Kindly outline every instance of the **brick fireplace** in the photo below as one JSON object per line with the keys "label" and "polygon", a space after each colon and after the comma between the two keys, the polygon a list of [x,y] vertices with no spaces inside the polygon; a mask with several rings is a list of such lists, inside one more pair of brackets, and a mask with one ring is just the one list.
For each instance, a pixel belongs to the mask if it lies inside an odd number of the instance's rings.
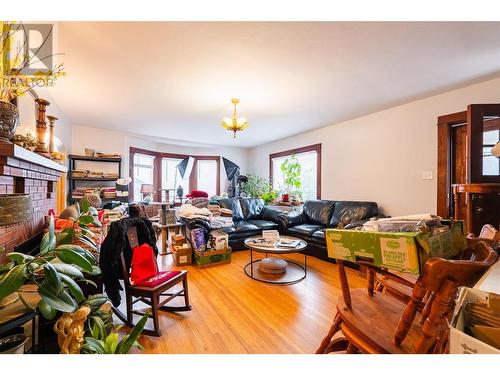
{"label": "brick fireplace", "polygon": [[0,245],[6,248],[0,255],[0,263],[3,259],[5,253],[13,250],[15,246],[24,242],[43,230],[46,215],[51,208],[56,209],[56,185],[62,173],[66,172],[66,167],[51,160],[13,144],[0,143],[0,194],[26,193],[31,195],[33,210],[33,217],[30,222],[8,227],[0,228]]}

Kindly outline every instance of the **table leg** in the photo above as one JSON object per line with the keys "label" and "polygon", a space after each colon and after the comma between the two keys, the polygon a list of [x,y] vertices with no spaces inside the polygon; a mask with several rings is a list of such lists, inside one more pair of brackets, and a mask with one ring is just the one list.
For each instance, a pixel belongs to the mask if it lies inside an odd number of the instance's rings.
{"label": "table leg", "polygon": [[304,275],[306,278],[307,274],[307,254],[304,254],[304,269],[305,275]]}
{"label": "table leg", "polygon": [[253,279],[253,252],[251,248],[250,250],[250,256],[251,260],[250,265],[251,276]]}

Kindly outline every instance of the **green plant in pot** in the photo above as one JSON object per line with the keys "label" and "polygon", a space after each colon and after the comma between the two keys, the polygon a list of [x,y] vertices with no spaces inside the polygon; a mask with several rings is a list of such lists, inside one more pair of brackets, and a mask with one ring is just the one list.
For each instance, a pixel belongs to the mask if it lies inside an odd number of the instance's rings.
{"label": "green plant in pot", "polygon": [[302,193],[298,190],[302,187],[301,180],[301,166],[296,156],[291,154],[291,157],[286,159],[281,165],[281,170],[283,174],[283,178],[284,184],[282,191],[282,201],[287,202],[292,198],[296,198],[300,197]]}
{"label": "green plant in pot", "polygon": [[242,192],[247,196],[253,198],[262,198],[266,204],[267,204],[277,199],[278,193],[277,191],[273,190],[271,185],[267,179],[251,174],[247,175],[247,181],[242,184]]}

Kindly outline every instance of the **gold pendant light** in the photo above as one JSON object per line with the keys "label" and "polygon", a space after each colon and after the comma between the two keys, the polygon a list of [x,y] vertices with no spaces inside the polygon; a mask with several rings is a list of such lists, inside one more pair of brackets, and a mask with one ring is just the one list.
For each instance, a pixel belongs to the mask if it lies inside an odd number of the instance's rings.
{"label": "gold pendant light", "polygon": [[232,131],[234,135],[234,138],[236,138],[236,132],[245,130],[249,125],[248,121],[244,118],[243,117],[237,118],[236,111],[236,106],[239,102],[239,99],[235,98],[232,98],[231,101],[234,104],[233,119],[226,117],[222,120],[221,125],[223,127],[227,130]]}

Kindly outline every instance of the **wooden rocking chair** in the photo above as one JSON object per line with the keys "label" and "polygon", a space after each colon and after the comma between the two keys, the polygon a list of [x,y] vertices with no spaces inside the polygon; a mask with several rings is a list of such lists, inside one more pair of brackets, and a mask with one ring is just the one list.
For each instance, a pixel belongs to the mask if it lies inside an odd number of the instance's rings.
{"label": "wooden rocking chair", "polygon": [[[149,314],[149,311],[134,309],[134,303],[142,302],[150,306],[154,329],[144,329],[143,333],[154,336],[161,336],[161,331],[159,325],[158,310],[173,312],[188,311],[192,309],[189,301],[187,271],[183,270],[178,274],[167,280],[161,284],[153,287],[145,286],[131,285],[129,269],[126,264],[125,258],[122,252],[121,257],[121,267],[124,283],[126,306],[126,316],[115,307],[114,312],[123,322],[129,326],[133,327],[133,314],[141,316]],[[133,231],[137,228],[130,228],[128,235],[129,242],[132,248],[138,245],[136,241],[138,235]],[[184,297],[184,306],[164,306],[176,297]],[[182,283],[182,287],[177,291],[173,292],[168,292],[171,288]],[[163,301],[161,297],[166,297]]]}
{"label": "wooden rocking chair", "polygon": [[[331,340],[335,333],[341,330],[348,341],[346,353],[407,353],[444,353],[449,334],[447,322],[453,312],[455,295],[459,286],[472,286],[497,259],[497,254],[492,248],[483,242],[479,242],[474,249],[474,256],[469,260],[447,260],[440,258],[432,258],[426,262],[423,272],[414,286],[410,300],[406,305],[389,294],[381,293],[374,290],[374,275],[381,270],[370,264],[363,262],[368,268],[368,293],[362,289],[349,290],[348,282],[342,261],[337,261],[343,296],[338,299],[336,316],[330,329],[317,350],[317,354],[328,353],[338,343]],[[417,310],[423,305],[422,313]]]}

